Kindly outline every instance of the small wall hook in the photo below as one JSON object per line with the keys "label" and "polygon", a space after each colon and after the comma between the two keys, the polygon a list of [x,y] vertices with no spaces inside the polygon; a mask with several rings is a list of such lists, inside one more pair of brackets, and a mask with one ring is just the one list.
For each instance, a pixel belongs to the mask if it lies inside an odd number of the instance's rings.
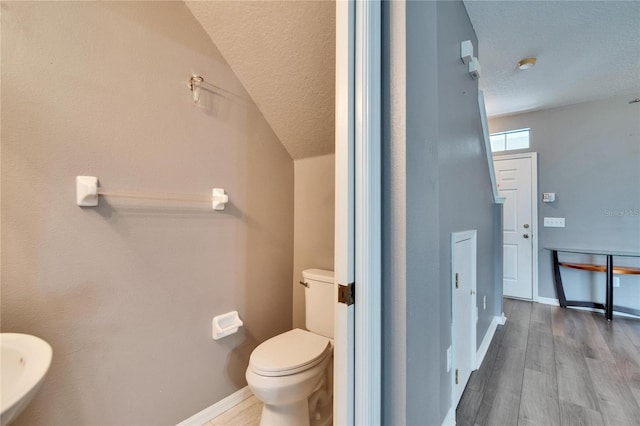
{"label": "small wall hook", "polygon": [[196,103],[199,101],[200,95],[200,86],[204,81],[204,80],[201,76],[195,75],[190,78],[189,83],[190,90],[193,92],[193,102]]}

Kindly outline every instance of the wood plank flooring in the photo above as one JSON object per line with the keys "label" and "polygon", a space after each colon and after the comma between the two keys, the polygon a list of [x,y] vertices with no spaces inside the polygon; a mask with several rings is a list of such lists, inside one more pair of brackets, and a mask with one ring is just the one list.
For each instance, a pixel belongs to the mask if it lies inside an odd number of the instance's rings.
{"label": "wood plank flooring", "polygon": [[504,310],[508,320],[504,326],[499,326],[480,369],[472,374],[456,411],[456,425],[510,425],[568,425],[613,425],[620,426],[640,425],[640,320],[617,317],[611,322],[607,322],[602,314],[514,300],[504,299]]}
{"label": "wood plank flooring", "polygon": [[217,417],[211,420],[202,426],[258,426],[260,422],[263,405],[254,395],[252,395],[239,404]]}

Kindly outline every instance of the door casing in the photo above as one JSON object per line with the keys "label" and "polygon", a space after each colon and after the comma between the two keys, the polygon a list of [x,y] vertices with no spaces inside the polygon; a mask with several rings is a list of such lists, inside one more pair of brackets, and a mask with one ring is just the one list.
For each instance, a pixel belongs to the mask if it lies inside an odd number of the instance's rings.
{"label": "door casing", "polygon": [[538,287],[538,229],[539,225],[538,218],[538,211],[537,196],[538,192],[537,165],[537,152],[526,152],[524,153],[498,155],[493,157],[493,161],[508,160],[526,158],[530,159],[531,163],[531,208],[532,228],[530,232],[532,240],[532,301],[539,302]]}
{"label": "door casing", "polygon": [[336,285],[336,309],[334,367],[334,424],[346,425],[361,424],[381,424],[381,303],[381,127],[381,2],[359,2],[349,0],[336,2],[336,115],[335,119],[336,173],[335,271],[337,284],[355,284],[355,304],[349,305],[338,303]]}

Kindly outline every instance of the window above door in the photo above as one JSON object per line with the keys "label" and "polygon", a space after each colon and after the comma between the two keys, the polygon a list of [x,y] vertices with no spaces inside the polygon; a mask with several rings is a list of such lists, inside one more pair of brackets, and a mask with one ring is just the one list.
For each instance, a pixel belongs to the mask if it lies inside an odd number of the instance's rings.
{"label": "window above door", "polygon": [[529,140],[530,132],[529,128],[528,128],[490,134],[490,143],[492,152],[499,152],[515,150],[528,149],[530,146]]}

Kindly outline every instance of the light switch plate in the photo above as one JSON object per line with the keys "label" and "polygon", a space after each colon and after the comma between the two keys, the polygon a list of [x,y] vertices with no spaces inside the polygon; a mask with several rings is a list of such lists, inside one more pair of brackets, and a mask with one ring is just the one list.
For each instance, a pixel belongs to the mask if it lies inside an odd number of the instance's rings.
{"label": "light switch plate", "polygon": [[559,227],[564,228],[565,226],[565,218],[549,217],[544,217],[544,226],[547,227]]}

